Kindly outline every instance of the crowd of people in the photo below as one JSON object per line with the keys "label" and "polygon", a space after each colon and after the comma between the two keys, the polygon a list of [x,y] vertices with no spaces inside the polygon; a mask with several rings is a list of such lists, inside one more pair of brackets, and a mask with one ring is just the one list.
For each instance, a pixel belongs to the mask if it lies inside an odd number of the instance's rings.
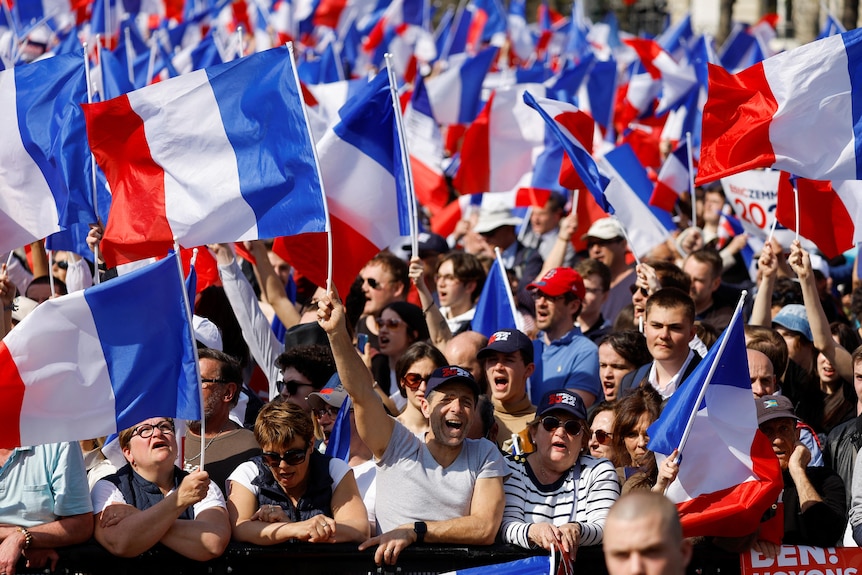
{"label": "crowd of people", "polygon": [[[770,238],[759,257],[756,280],[739,273],[741,241],[719,248],[713,222],[725,205],[719,189],[709,188],[699,200],[702,222],[635,263],[620,222],[609,216],[582,230],[556,194],[524,223],[502,208],[484,209],[449,238],[421,233],[414,258],[398,245],[367,262],[347,293],[329,292],[297,276],[262,240],[245,245],[255,262],[239,258],[230,244],[211,245],[221,281],[197,294],[195,323],[203,396],[202,421],[180,422],[160,413],[120,432],[117,445],[94,440],[0,450],[0,574],[13,575],[19,560],[34,568],[56,564],[58,547],[94,539],[112,554],[131,558],[159,545],[198,561],[220,556],[231,540],[253,544],[354,542],[360,550],[373,549],[376,564],[396,565],[405,547],[422,543],[484,545],[500,542],[528,548],[556,549],[573,561],[580,547],[603,545],[608,569],[616,573],[626,561],[658,558],[682,570],[690,559],[692,541],[683,539],[676,511],[663,494],[686,461],[671,457],[658,461],[649,448],[649,429],[728,324],[744,288],[755,293],[743,307],[749,373],[760,431],[768,438],[783,474],[784,489],[769,513],[742,540],[715,533],[699,542],[738,552],[751,548],[773,557],[782,543],[821,546],[862,544],[862,465],[855,465],[862,442],[862,350],[858,318],[862,311],[862,288],[853,290],[857,278],[835,275],[797,241],[785,246]],[[0,279],[4,335],[43,301],[92,284],[92,266],[74,253],[52,253],[53,269],[40,243],[32,245],[30,260],[12,256]],[[521,330],[507,325],[482,335],[471,325],[496,247],[506,268]],[[588,249],[576,253],[573,238],[583,238]],[[101,231],[94,228],[88,241],[96,247]],[[295,302],[285,292],[290,282],[296,285]],[[107,282],[116,270],[96,269]]]}

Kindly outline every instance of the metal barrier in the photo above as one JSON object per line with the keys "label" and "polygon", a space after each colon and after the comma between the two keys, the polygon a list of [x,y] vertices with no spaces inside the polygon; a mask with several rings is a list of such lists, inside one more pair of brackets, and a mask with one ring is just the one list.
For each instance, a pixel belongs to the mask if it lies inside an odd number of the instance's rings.
{"label": "metal barrier", "polygon": [[[70,575],[248,575],[280,573],[310,575],[398,573],[405,575],[434,574],[472,567],[505,563],[541,553],[508,545],[478,546],[454,546],[418,545],[407,548],[401,555],[397,566],[378,569],[374,563],[372,551],[359,552],[354,544],[323,544],[291,543],[268,547],[231,543],[222,557],[205,563],[192,561],[160,546],[132,559],[115,558],[95,542],[56,550],[61,558],[55,573]],[[696,546],[693,560],[687,573],[700,575],[723,574],[732,575],[740,573],[739,556],[722,552],[708,546]],[[601,547],[585,547],[578,552],[575,570],[579,574],[602,575],[606,573]],[[46,573],[46,570],[27,569],[21,564],[17,573],[26,574]]]}

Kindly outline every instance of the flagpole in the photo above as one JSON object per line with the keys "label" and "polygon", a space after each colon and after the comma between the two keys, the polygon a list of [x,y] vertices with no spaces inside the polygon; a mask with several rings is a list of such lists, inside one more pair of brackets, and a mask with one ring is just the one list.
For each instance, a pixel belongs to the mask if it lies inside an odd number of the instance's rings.
{"label": "flagpole", "polygon": [[[97,176],[95,155],[90,150],[91,182],[93,207],[97,225],[101,225],[98,209]],[[93,104],[93,93],[91,81],[91,75],[88,54],[88,45],[85,41],[82,45],[84,52],[84,57],[85,79],[87,87],[87,104]],[[94,279],[95,286],[100,284],[100,277],[98,260],[99,258],[99,241],[94,244],[94,264],[95,268]],[[97,54],[98,52],[98,40],[97,38]],[[102,64],[100,58],[100,72]]]}
{"label": "flagpole", "polygon": [[793,187],[794,197],[795,219],[795,240],[799,242],[800,230],[800,207],[798,195],[798,188],[794,183]]}
{"label": "flagpole", "polygon": [[689,178],[689,188],[692,214],[692,220],[691,227],[697,227],[696,212],[696,198],[694,181],[693,156],[691,136],[691,132],[686,132],[687,158]]}
{"label": "flagpole", "polygon": [[237,26],[237,37],[238,41],[237,54],[237,59],[241,59],[243,56],[243,30],[242,26]]}
{"label": "flagpole", "polygon": [[449,54],[454,38],[454,34],[457,34],[466,4],[466,0],[460,0],[450,29],[450,33],[447,35],[447,39],[440,56],[440,61],[447,62]]}
{"label": "flagpole", "polygon": [[408,213],[410,221],[411,251],[411,258],[418,258],[418,213],[409,156],[398,94],[396,89],[397,81],[393,67],[391,54],[387,53],[384,57],[386,64],[393,107],[402,160],[402,169],[408,196]]}
{"label": "flagpole", "polygon": [[325,231],[327,239],[327,283],[326,288],[328,292],[332,289],[333,265],[333,246],[331,225],[326,194],[325,193],[323,176],[321,172],[316,143],[309,122],[307,109],[302,90],[296,64],[294,50],[292,41],[285,44],[289,54],[294,81],[299,97],[306,129],[312,145],[311,147],[316,171],[320,185],[322,205],[324,211],[325,227]]}
{"label": "flagpole", "polygon": [[124,29],[125,47],[127,66],[127,72],[130,83],[134,86],[135,82],[134,69],[134,58],[132,52],[130,29],[128,25]]}
{"label": "flagpole", "polygon": [[[517,310],[511,288],[505,290],[508,302],[515,321],[516,326],[520,331],[523,328],[522,321],[520,321],[520,315]],[[495,247],[496,265],[499,266],[503,280],[508,283],[508,275],[502,260],[502,253],[499,247]]]}
{"label": "flagpole", "polygon": [[187,325],[194,352],[194,366],[200,405],[200,430],[201,446],[199,470],[204,470],[205,458],[205,423],[203,390],[202,386],[198,352],[196,342],[193,323],[193,315],[185,283],[185,277],[183,271],[178,239],[175,235],[173,239],[174,247],[174,252],[177,270],[183,296],[183,301],[187,316]]}
{"label": "flagpole", "polygon": [[677,461],[678,461],[690,434],[696,417],[698,412],[698,408],[702,403],[709,385],[712,379],[722,357],[729,338],[730,331],[739,319],[745,299],[748,293],[747,290],[743,290],[738,301],[736,308],[730,322],[724,331],[725,335],[720,344],[717,353],[713,362],[709,369],[699,393],[692,412],[689,418],[677,449],[678,454]]}

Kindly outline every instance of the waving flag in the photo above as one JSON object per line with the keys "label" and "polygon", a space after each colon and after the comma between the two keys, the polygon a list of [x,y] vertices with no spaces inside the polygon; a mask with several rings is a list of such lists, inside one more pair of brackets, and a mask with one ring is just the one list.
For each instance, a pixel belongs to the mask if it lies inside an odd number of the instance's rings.
{"label": "waving flag", "polygon": [[5,448],[105,436],[154,416],[166,416],[200,420],[200,409],[196,355],[183,297],[184,284],[177,267],[176,256],[172,255],[140,270],[88,289],[47,301],[40,305],[0,342],[0,446]]}
{"label": "waving flag", "polygon": [[490,338],[496,331],[503,329],[520,329],[518,319],[513,312],[511,290],[507,275],[500,260],[496,259],[491,267],[476,306],[474,318],[471,323],[473,330]]}
{"label": "waving flag", "polygon": [[484,50],[475,56],[469,58],[466,54],[454,56],[449,60],[449,68],[438,75],[424,81],[432,113],[437,122],[444,125],[457,124],[467,124],[473,121],[481,109],[481,100],[482,82],[498,50],[492,47]]}
{"label": "waving flag", "polygon": [[666,495],[677,504],[686,537],[719,535],[731,537],[750,535],[757,530],[764,512],[776,501],[783,486],[780,468],[769,441],[758,429],[756,411],[750,384],[740,305],[726,330],[704,359],[670,399],[658,420],[650,426],[648,448],[656,454],[659,461],[680,447],[684,431],[692,415],[694,419],[687,441],[683,447],[677,479],[669,486]]}
{"label": "waving flag", "polygon": [[690,175],[688,161],[688,145],[684,143],[667,156],[660,170],[649,204],[673,213],[676,202],[683,193],[689,191],[690,181]]}
{"label": "waving flag", "polygon": [[403,114],[404,129],[409,151],[415,191],[417,200],[434,214],[447,205],[450,193],[442,167],[442,162],[444,157],[442,136],[438,125],[432,116],[424,81],[419,77],[412,95]]}
{"label": "waving flag", "polygon": [[858,135],[862,128],[862,108],[857,103],[862,92],[862,29],[828,37],[775,56],[732,76],[719,67],[709,66],[709,96],[703,112],[702,150],[697,184],[712,182],[722,177],[758,167],[772,167],[807,178],[823,180],[862,180],[862,141]]}
{"label": "waving flag", "polygon": [[83,67],[83,52],[77,51],[0,72],[0,107],[4,112],[0,118],[0,203],[0,252],[7,252],[43,238],[60,230],[59,220],[67,203],[70,187],[86,191],[89,187],[90,161],[84,131],[83,116],[78,105],[86,100],[86,84]]}
{"label": "waving flag", "polygon": [[107,263],[112,266],[167,252],[175,236],[182,245],[191,246],[324,231],[325,218],[321,188],[311,142],[287,49],[278,48],[168,80],[100,104],[85,105],[90,145],[111,186],[114,199],[101,246]]}
{"label": "waving flag", "polygon": [[655,40],[643,39],[628,39],[623,41],[636,52],[643,66],[653,80],[661,82],[661,99],[655,114],[659,115],[672,108],[684,98],[697,84],[697,80],[694,70],[690,67],[680,66]]}

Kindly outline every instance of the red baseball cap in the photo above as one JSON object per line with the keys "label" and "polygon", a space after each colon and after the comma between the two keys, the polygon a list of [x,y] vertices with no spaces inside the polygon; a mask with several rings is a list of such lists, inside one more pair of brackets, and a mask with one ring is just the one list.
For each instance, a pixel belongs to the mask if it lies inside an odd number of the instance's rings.
{"label": "red baseball cap", "polygon": [[528,284],[527,289],[531,291],[535,290],[539,290],[551,297],[558,297],[570,292],[575,294],[580,300],[584,300],[586,291],[582,276],[576,271],[568,267],[558,267],[550,270],[538,281]]}

